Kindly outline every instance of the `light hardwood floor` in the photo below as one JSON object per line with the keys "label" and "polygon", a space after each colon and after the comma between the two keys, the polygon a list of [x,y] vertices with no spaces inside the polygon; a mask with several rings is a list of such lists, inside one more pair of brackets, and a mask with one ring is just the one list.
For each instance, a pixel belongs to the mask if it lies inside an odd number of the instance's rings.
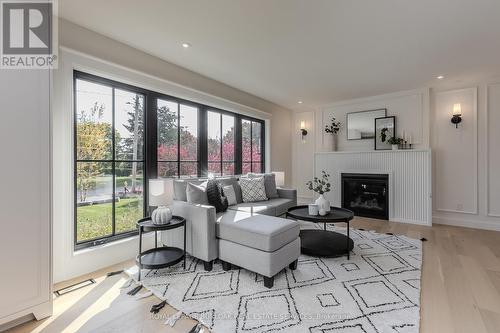
{"label": "light hardwood floor", "polygon": [[[421,309],[421,332],[430,333],[487,333],[500,332],[500,232],[496,232],[439,225],[428,227],[357,218],[352,227],[404,235],[414,238],[426,237],[428,241],[424,243],[424,256],[422,276]],[[172,329],[164,324],[165,319],[152,318],[149,312],[152,305],[160,301],[154,297],[137,301],[126,295],[119,288],[128,278],[123,274],[105,279],[105,273],[134,265],[132,260],[55,286],[55,290],[78,281],[92,277],[96,279],[97,283],[66,295],[56,298],[54,304],[54,315],[50,318],[37,322],[33,321],[14,328],[10,332],[177,332],[187,332],[196,323],[191,319],[182,317]],[[167,306],[159,313],[165,317],[176,312],[173,308]]]}

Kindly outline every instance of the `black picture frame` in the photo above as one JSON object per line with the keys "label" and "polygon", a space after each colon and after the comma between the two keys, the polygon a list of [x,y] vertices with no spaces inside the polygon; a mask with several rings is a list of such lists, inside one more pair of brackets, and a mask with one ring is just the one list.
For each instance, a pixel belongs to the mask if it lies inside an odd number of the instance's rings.
{"label": "black picture frame", "polygon": [[[385,117],[375,118],[375,136],[374,138],[375,150],[391,150],[392,146],[387,142],[391,137],[396,136],[396,116],[387,116]],[[385,141],[382,141],[381,137],[382,133],[381,132],[383,128],[388,128],[386,135]]]}

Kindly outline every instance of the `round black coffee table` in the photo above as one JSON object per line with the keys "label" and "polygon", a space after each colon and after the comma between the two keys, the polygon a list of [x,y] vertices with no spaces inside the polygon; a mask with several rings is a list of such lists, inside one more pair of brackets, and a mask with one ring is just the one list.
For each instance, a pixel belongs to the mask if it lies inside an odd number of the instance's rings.
{"label": "round black coffee table", "polygon": [[[324,216],[313,216],[308,214],[308,205],[291,207],[286,213],[286,217],[309,222],[324,224],[324,229],[300,230],[301,246],[301,252],[307,255],[323,257],[335,257],[347,254],[347,258],[350,259],[350,252],[354,246],[353,240],[349,238],[350,227],[349,223],[353,218],[355,214],[351,211],[346,209],[335,207],[331,207],[331,211]],[[326,223],[347,223],[347,236],[336,232],[326,230]]]}

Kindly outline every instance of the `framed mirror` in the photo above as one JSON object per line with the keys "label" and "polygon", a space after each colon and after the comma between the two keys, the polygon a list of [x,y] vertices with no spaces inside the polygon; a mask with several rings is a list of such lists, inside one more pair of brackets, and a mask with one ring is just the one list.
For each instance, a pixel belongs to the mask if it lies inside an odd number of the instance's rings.
{"label": "framed mirror", "polygon": [[375,139],[375,119],[378,118],[386,117],[387,109],[377,109],[375,110],[371,110],[348,113],[346,122],[347,124],[347,140],[354,140]]}

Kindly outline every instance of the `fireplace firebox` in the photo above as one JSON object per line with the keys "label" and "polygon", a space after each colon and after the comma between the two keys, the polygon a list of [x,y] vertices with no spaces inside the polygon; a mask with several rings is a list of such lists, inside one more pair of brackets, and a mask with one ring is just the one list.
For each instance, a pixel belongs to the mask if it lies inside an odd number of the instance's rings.
{"label": "fireplace firebox", "polygon": [[389,218],[389,178],[387,174],[364,174],[342,173],[342,207],[353,211],[356,216],[388,220]]}

